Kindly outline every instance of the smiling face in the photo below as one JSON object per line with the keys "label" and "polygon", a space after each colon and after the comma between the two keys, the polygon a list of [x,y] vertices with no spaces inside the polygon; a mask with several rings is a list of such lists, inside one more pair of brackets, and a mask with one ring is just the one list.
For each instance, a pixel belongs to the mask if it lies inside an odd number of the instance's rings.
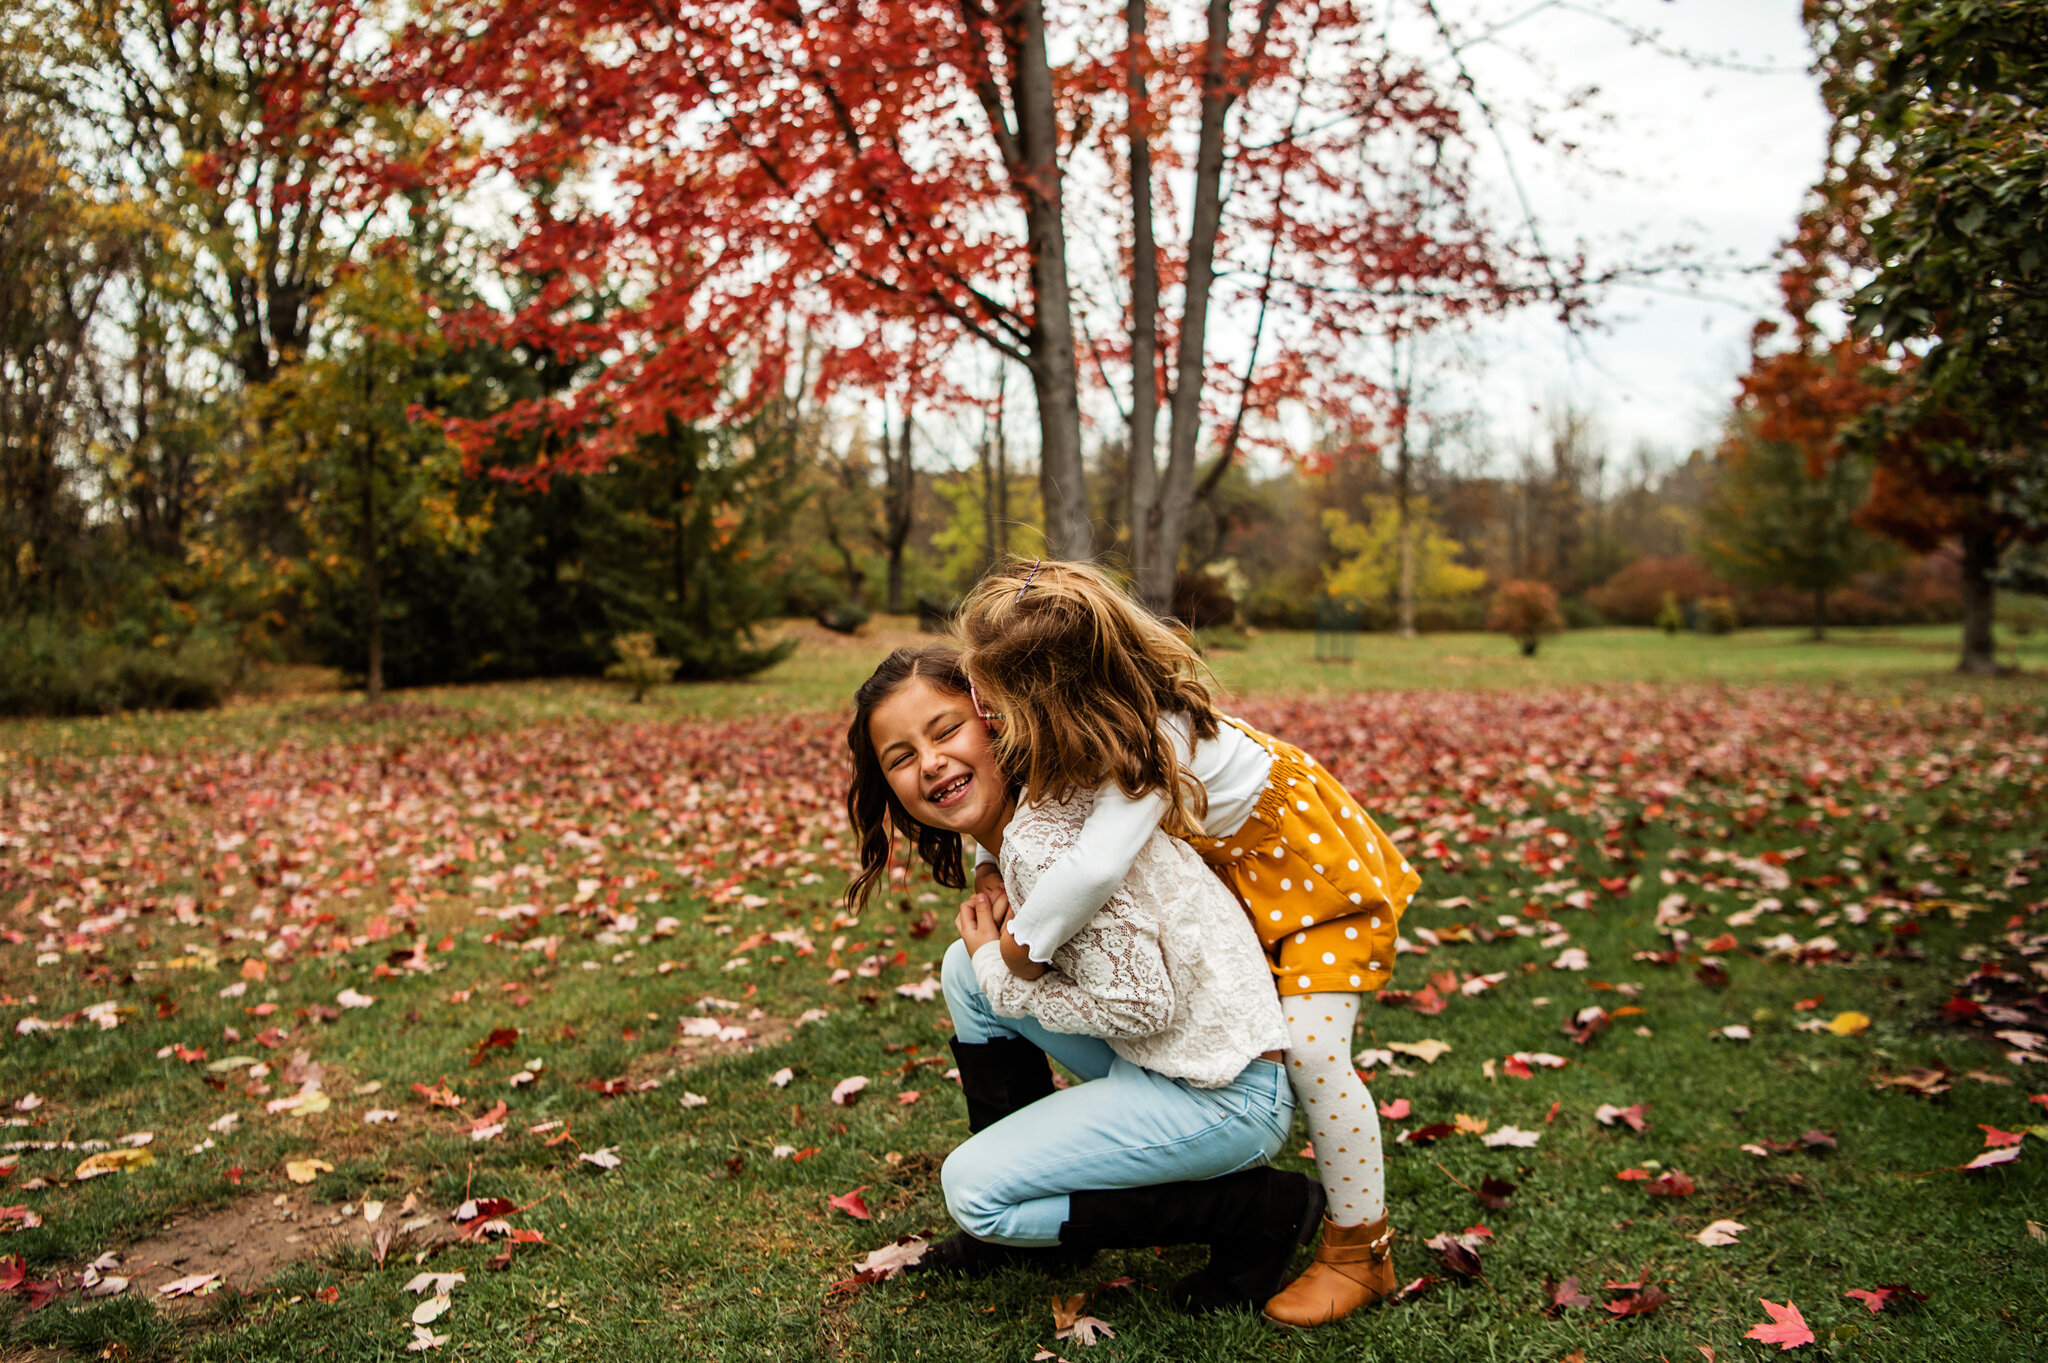
{"label": "smiling face", "polygon": [[997,848],[1011,807],[1008,790],[994,759],[987,729],[975,714],[969,696],[936,687],[922,677],[913,677],[872,709],[868,729],[876,756],[892,792],[912,819],[927,825],[972,836],[983,847]]}

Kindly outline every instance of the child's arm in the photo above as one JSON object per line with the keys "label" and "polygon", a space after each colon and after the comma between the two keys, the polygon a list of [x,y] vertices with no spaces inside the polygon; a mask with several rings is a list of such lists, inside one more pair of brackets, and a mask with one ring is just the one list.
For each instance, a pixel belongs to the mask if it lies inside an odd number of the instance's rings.
{"label": "child's arm", "polygon": [[976,895],[988,901],[999,937],[1002,958],[1013,974],[1024,980],[1035,980],[1047,971],[1047,965],[1031,960],[1028,952],[1009,933],[1007,925],[1012,909],[998,865],[984,849],[977,861],[973,887]]}
{"label": "child's arm", "polygon": [[[1075,842],[1037,880],[1021,904],[1013,903],[1003,936],[1016,944],[1025,960],[1041,964],[1049,962],[1054,951],[1081,929],[1102,909],[1126,876],[1140,851],[1168,810],[1165,794],[1156,791],[1134,799],[1112,785],[1100,790]],[[1004,960],[1012,959],[1009,948],[1004,949]]]}
{"label": "child's arm", "polygon": [[1130,899],[1118,895],[1095,917],[1069,960],[1073,975],[1041,969],[1041,978],[1028,982],[1018,979],[998,961],[996,932],[986,901],[977,896],[963,905],[958,922],[962,938],[968,945],[978,982],[996,1011],[1007,1016],[1031,1016],[1052,1031],[1109,1038],[1137,1039],[1158,1034],[1172,1019],[1174,995],[1154,921],[1129,912]]}

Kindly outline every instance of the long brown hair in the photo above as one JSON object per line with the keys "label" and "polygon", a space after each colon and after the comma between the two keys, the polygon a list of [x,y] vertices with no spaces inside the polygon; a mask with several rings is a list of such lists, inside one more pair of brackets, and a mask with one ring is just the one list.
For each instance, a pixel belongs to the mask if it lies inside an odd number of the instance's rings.
{"label": "long brown hair", "polygon": [[1089,563],[1050,560],[1031,564],[1014,562],[987,576],[968,594],[957,625],[965,646],[963,661],[983,707],[1001,716],[995,728],[997,760],[1021,783],[1027,801],[1063,800],[1113,782],[1130,797],[1162,791],[1171,803],[1163,826],[1173,835],[1197,833],[1207,793],[1178,760],[1159,723],[1171,711],[1187,714],[1196,740],[1216,737],[1219,720],[1200,675],[1202,665],[1184,640]]}
{"label": "long brown hair", "polygon": [[856,692],[854,716],[846,735],[852,765],[845,806],[859,851],[860,868],[848,886],[845,902],[858,914],[879,887],[886,894],[886,877],[896,833],[909,839],[939,885],[957,889],[966,886],[960,834],[915,821],[897,798],[874,749],[870,728],[873,710],[915,678],[962,697],[972,694],[957,648],[934,643],[921,648],[900,648],[889,654]]}

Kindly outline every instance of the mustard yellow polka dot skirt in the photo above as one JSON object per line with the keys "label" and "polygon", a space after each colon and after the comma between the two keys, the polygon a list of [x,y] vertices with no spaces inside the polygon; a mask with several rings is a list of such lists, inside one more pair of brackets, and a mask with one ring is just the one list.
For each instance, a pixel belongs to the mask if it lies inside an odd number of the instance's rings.
{"label": "mustard yellow polka dot skirt", "polygon": [[1269,785],[1247,822],[1228,838],[1190,838],[1191,845],[1226,882],[1245,909],[1270,954],[1280,995],[1377,990],[1391,977],[1398,920],[1421,880],[1393,843],[1335,778],[1300,750],[1230,720],[1269,751],[1275,760]]}

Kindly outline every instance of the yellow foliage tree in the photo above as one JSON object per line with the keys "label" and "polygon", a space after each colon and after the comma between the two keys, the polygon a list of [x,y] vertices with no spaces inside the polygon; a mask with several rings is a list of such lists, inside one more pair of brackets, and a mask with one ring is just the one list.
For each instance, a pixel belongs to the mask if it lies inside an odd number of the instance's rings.
{"label": "yellow foliage tree", "polygon": [[[1390,599],[1399,586],[1401,517],[1393,496],[1369,495],[1363,499],[1367,517],[1363,524],[1352,521],[1341,509],[1325,509],[1322,518],[1332,546],[1346,557],[1334,568],[1325,571],[1327,594],[1373,602]],[[1457,562],[1464,548],[1434,521],[1428,501],[1418,498],[1410,501],[1415,561],[1415,596],[1418,601],[1448,601],[1471,595],[1485,585],[1485,571]]]}
{"label": "yellow foliage tree", "polygon": [[466,512],[459,497],[464,477],[461,453],[430,414],[464,380],[435,366],[447,348],[429,316],[420,285],[403,257],[387,255],[362,268],[345,272],[327,295],[313,353],[295,361],[251,397],[257,435],[238,479],[234,497],[254,510],[287,513],[291,534],[269,550],[285,581],[308,593],[348,595],[364,621],[366,694],[375,703],[383,692],[384,576],[386,561],[407,544],[431,544],[465,550],[474,546],[488,524],[489,504]]}

